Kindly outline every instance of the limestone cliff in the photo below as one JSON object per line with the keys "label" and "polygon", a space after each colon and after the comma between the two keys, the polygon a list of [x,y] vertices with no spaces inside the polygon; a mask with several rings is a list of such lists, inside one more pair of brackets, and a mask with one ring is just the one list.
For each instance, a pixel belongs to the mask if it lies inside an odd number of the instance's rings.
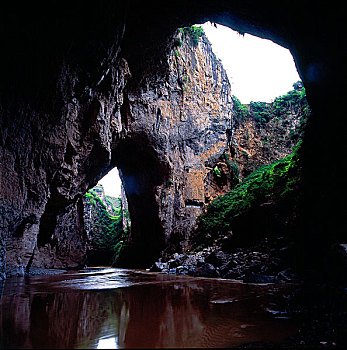
{"label": "limestone cliff", "polygon": [[[140,83],[133,79],[126,60],[118,57],[118,65],[109,67],[94,86],[81,95],[80,100],[73,98],[62,117],[66,127],[55,129],[56,137],[47,135],[47,143],[39,145],[39,157],[47,157],[53,161],[55,172],[48,168],[50,176],[41,168],[41,175],[34,178],[38,185],[48,187],[41,190],[39,197],[32,197],[37,208],[31,204],[28,213],[17,208],[22,217],[11,216],[15,230],[8,240],[7,268],[10,273],[21,274],[33,267],[50,268],[77,267],[85,265],[87,249],[92,239],[88,233],[88,220],[84,214],[82,197],[111,167],[118,166],[128,202],[130,217],[123,215],[124,225],[132,227],[129,239],[118,247],[121,253],[118,264],[130,266],[146,266],[155,260],[162,252],[182,251],[186,248],[197,217],[211,200],[231,189],[237,181],[239,166],[242,173],[247,164],[240,154],[250,153],[259,164],[280,158],[288,149],[263,159],[260,155],[263,144],[258,142],[261,133],[251,120],[237,121],[228,78],[221,64],[212,51],[211,46],[204,34],[181,29],[176,31],[167,44],[165,59],[159,62],[151,75],[145,76]],[[246,133],[252,133],[252,144],[244,145],[242,139]],[[111,85],[114,89],[105,93],[104,84]],[[22,181],[18,174],[11,173],[13,180]],[[28,134],[28,144],[34,143],[33,134]],[[268,136],[277,128],[271,126]],[[69,76],[73,88],[73,76],[70,72]]]}
{"label": "limestone cliff", "polygon": [[238,165],[240,173],[240,179],[248,175],[260,166],[272,163],[289,155],[293,150],[298,141],[304,137],[304,130],[311,111],[307,101],[305,89],[300,81],[293,84],[294,89],[282,96],[275,98],[273,102],[269,103],[261,102],[252,102],[248,105],[242,105],[234,95],[233,98],[234,103],[233,112],[233,125],[230,146],[234,161]]}
{"label": "limestone cliff", "polygon": [[[118,158],[117,164],[120,169],[129,202],[129,209],[132,221],[132,232],[137,232],[131,238],[131,244],[144,247],[150,250],[154,244],[161,250],[172,243],[177,250],[185,245],[197,217],[201,212],[205,204],[206,192],[211,191],[207,179],[212,170],[212,165],[227,148],[227,131],[231,126],[231,109],[232,105],[230,86],[226,73],[221,64],[215,57],[207,39],[203,34],[197,45],[193,45],[189,34],[179,31],[173,39],[165,64],[166,74],[157,74],[145,80],[139,89],[128,88],[125,107],[127,111],[126,129],[127,135],[126,146],[121,147],[126,157],[116,151]],[[134,157],[141,148],[141,157]],[[133,261],[137,257],[129,256],[128,260]],[[152,217],[156,210],[158,213],[157,217]],[[149,234],[153,230],[157,236]],[[149,197],[154,192],[154,198]]]}
{"label": "limestone cliff", "polygon": [[[231,111],[230,87],[225,71],[213,55],[210,45],[204,35],[195,48],[185,33],[177,33],[176,37],[171,39],[166,60],[161,63],[158,72],[134,88],[128,83],[131,73],[125,60],[115,56],[98,80],[82,93],[75,92],[75,97],[66,103],[58,125],[50,123],[45,127],[34,119],[26,134],[22,134],[23,142],[14,142],[13,136],[9,140],[2,155],[9,167],[2,167],[2,177],[12,179],[3,190],[3,210],[13,210],[5,217],[12,222],[4,222],[5,236],[10,235],[7,241],[7,269],[9,273],[22,274],[32,266],[45,268],[76,267],[84,265],[88,240],[84,227],[82,195],[97,182],[100,177],[115,165],[119,168],[129,202],[133,232],[127,249],[127,262],[138,266],[154,259],[169,241],[174,241],[175,245],[184,244],[197,215],[201,212],[205,199],[205,178],[210,170],[206,165],[225,150],[227,144],[226,130],[230,127]],[[65,66],[61,79],[68,79],[71,91],[77,88],[78,74],[73,72],[69,66]],[[37,133],[42,134],[41,142],[35,146],[36,152],[26,157],[23,147],[29,150],[35,143]],[[44,167],[37,167],[38,159],[44,159]],[[9,205],[12,197],[16,199],[14,206]],[[19,150],[6,151],[11,145]],[[104,91],[105,84],[114,88]],[[177,46],[177,39],[183,42]]]}

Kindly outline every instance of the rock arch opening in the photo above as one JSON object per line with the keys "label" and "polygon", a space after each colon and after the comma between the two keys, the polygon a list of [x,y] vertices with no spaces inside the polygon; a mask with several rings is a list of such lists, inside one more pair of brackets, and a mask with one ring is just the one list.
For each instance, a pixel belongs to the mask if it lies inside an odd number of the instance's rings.
{"label": "rock arch opening", "polygon": [[126,196],[129,215],[131,222],[130,236],[126,246],[120,255],[117,263],[121,266],[129,266],[133,267],[146,266],[154,261],[159,255],[165,244],[165,234],[161,220],[161,213],[159,201],[157,197],[159,192],[157,188],[166,187],[169,176],[169,167],[165,160],[159,158],[160,156],[153,147],[147,135],[137,135],[119,143],[119,144],[112,153],[112,162],[117,166],[124,188],[124,192]]}
{"label": "rock arch opening", "polygon": [[[160,161],[158,155],[151,145],[147,135],[137,135],[122,141],[113,149],[111,162],[115,167],[99,180],[98,184],[89,190],[84,197],[84,224],[90,244],[87,250],[87,264],[91,266],[112,264],[116,266],[139,267],[147,266],[158,258],[165,245],[165,235],[160,218],[160,204],[156,195],[157,187],[166,186],[166,181],[169,175],[169,170],[166,164]],[[106,193],[112,193],[111,197]]]}

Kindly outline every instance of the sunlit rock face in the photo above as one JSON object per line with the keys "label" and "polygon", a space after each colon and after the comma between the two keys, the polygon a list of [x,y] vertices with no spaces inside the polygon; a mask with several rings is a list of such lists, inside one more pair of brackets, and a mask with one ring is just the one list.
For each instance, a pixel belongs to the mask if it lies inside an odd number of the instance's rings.
{"label": "sunlit rock face", "polygon": [[[114,155],[118,166],[121,170],[125,189],[128,196],[130,213],[132,221],[132,233],[131,242],[134,246],[134,256],[127,251],[129,262],[134,262],[140,251],[149,249],[150,257],[155,251],[151,247],[163,249],[171,242],[175,242],[175,249],[186,244],[197,217],[205,205],[206,192],[216,196],[215,191],[210,187],[209,175],[213,170],[213,166],[224,152],[228,152],[227,131],[231,129],[232,107],[230,84],[225,71],[211,50],[211,45],[205,36],[201,37],[197,45],[192,44],[190,36],[177,31],[170,45],[170,49],[159,73],[146,78],[138,88],[128,88],[125,107],[127,111],[126,128],[127,137],[121,147],[122,151],[116,149]],[[230,188],[227,181],[223,190]],[[141,260],[146,253],[141,253]],[[163,69],[167,74],[162,74]]]}
{"label": "sunlit rock face", "polygon": [[[21,225],[8,240],[7,273],[21,275],[32,267],[49,268],[80,267],[84,265],[88,239],[84,224],[82,194],[115,164],[119,167],[128,199],[131,216],[131,234],[129,244],[121,263],[134,266],[148,265],[173,240],[177,249],[185,245],[196,219],[205,204],[205,190],[209,185],[206,179],[212,165],[227,148],[227,131],[231,125],[231,109],[230,86],[226,73],[212,52],[210,44],[204,35],[194,47],[189,36],[176,33],[170,40],[165,58],[158,70],[135,87],[125,87],[131,78],[131,72],[125,59],[116,56],[91,89],[85,90],[80,99],[75,97],[67,101],[59,125],[55,128],[38,127],[46,142],[38,145],[41,159],[45,155],[56,168],[47,180],[47,173],[39,166],[41,177],[32,176],[34,180],[47,189],[36,190],[40,204],[35,212],[31,206],[28,213],[22,219],[13,217],[14,222]],[[72,86],[77,86],[78,77],[63,71],[64,77],[69,79]],[[28,132],[28,144],[35,143],[33,135]],[[13,184],[19,175],[12,173]],[[37,170],[33,162],[31,169]],[[110,91],[104,89],[111,86]],[[72,89],[73,95],[78,93]]]}
{"label": "sunlit rock face", "polygon": [[[182,209],[175,219],[170,219],[170,211],[164,206],[159,210],[157,197],[162,194],[168,196],[167,202],[184,198],[174,194],[176,185],[166,186],[163,182],[182,176],[183,183],[196,184],[184,194],[200,200],[202,196],[201,185],[205,170],[192,163],[191,155],[201,151],[194,148],[186,154],[191,172],[184,171],[184,176],[175,170],[180,162],[178,154],[171,159],[159,157],[157,150],[173,137],[175,128],[167,134],[162,132],[169,105],[158,91],[152,91],[143,84],[158,81],[157,74],[165,74],[175,58],[166,64],[170,53],[168,42],[176,28],[212,20],[237,30],[270,39],[290,49],[307,90],[308,100],[313,112],[305,139],[304,200],[305,215],[302,225],[309,248],[318,249],[325,246],[324,240],[344,239],[346,223],[346,206],[337,204],[346,196],[345,175],[347,166],[344,159],[347,124],[343,114],[346,91],[346,52],[340,48],[346,40],[344,13],[346,5],[342,2],[329,6],[323,1],[296,4],[271,1],[265,4],[260,2],[227,2],[193,1],[181,3],[169,2],[154,9],[144,2],[132,1],[94,1],[57,2],[49,5],[42,1],[28,4],[11,4],[1,15],[3,46],[3,62],[1,66],[0,135],[0,272],[3,278],[5,271],[6,241],[10,250],[7,259],[8,270],[20,274],[31,266],[53,267],[64,266],[76,267],[81,265],[85,256],[86,238],[83,231],[81,196],[112,167],[119,163],[125,180],[130,209],[135,217],[140,214],[146,202],[149,209],[143,215],[158,209],[159,215],[146,224],[146,232],[155,232],[148,247],[147,257],[158,252],[165,243],[170,222],[183,223],[182,217],[191,209],[193,217],[198,210],[196,202],[172,204]],[[135,158],[144,160],[153,165],[143,172],[143,184],[151,180],[147,195],[154,189],[155,198],[143,196],[143,203],[137,207],[129,185],[134,171],[126,158],[128,145],[125,140],[129,140]],[[144,110],[149,121],[143,123],[145,132],[151,127],[151,134],[139,139],[139,131],[127,117],[140,118]],[[186,108],[191,86],[176,93],[185,95],[182,108]],[[187,115],[183,132],[194,132],[195,128]],[[158,97],[163,105],[153,105],[150,94]],[[162,143],[152,142],[158,135],[163,139]],[[141,223],[133,222],[133,233]],[[163,93],[173,91],[170,87],[163,88]],[[131,100],[136,96],[144,105]],[[139,238],[137,242],[145,242],[145,238]],[[133,246],[138,246],[134,235]],[[146,237],[144,231],[137,237]]]}

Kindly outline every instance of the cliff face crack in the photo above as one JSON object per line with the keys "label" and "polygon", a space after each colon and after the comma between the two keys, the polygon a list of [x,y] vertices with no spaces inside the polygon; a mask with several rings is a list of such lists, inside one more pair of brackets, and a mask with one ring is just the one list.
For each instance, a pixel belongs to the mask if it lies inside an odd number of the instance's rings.
{"label": "cliff face crack", "polygon": [[185,206],[189,208],[189,207],[192,208],[197,208],[199,209],[203,207],[205,203],[197,200],[191,199],[187,199],[185,202]]}

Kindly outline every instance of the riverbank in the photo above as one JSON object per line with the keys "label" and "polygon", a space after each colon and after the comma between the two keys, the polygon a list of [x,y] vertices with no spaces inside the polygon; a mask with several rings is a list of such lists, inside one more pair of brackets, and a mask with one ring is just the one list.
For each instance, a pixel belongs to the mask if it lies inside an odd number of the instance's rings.
{"label": "riverbank", "polygon": [[69,270],[61,269],[49,269],[41,268],[31,267],[29,271],[24,271],[24,267],[23,269],[7,269],[6,272],[6,276],[7,278],[12,277],[35,276],[36,275],[52,275],[61,274],[66,272]]}
{"label": "riverbank", "polygon": [[269,238],[265,237],[259,241],[247,247],[239,247],[227,250],[223,250],[222,244],[189,251],[185,254],[178,254],[176,253],[160,259],[151,266],[150,271],[162,272],[172,274],[184,274],[197,277],[216,277],[239,280],[248,283],[272,283],[287,282],[296,283],[301,281],[299,274],[295,272],[291,258],[294,248],[292,242],[284,237]]}

